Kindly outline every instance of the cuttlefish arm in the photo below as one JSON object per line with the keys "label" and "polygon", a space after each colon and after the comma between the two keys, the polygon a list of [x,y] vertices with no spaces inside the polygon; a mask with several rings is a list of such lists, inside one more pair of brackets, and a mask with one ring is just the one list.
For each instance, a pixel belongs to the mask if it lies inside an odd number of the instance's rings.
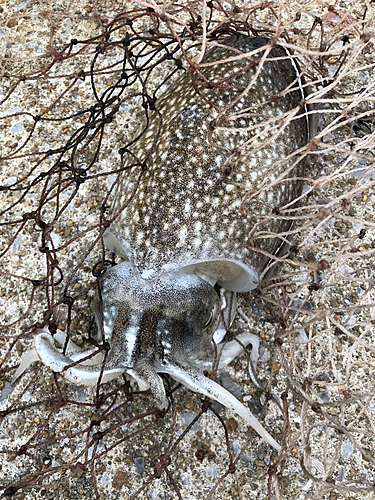
{"label": "cuttlefish arm", "polygon": [[[13,384],[28,367],[35,361],[40,361],[54,372],[61,373],[69,381],[76,385],[94,386],[99,382],[104,383],[116,378],[124,372],[124,369],[119,367],[113,368],[104,368],[102,371],[103,354],[96,349],[82,350],[68,339],[66,354],[62,353],[61,349],[66,340],[66,334],[60,330],[52,337],[47,328],[43,328],[35,337],[34,345],[35,347],[23,355],[20,365],[13,377],[11,383]],[[60,348],[55,346],[55,341],[61,346]],[[68,367],[75,363],[79,363],[69,368]]]}
{"label": "cuttlefish arm", "polygon": [[247,408],[234,396],[228,391],[214,381],[206,377],[202,374],[189,367],[182,366],[177,363],[156,363],[155,368],[157,373],[165,373],[195,392],[202,394],[220,403],[237,414],[256,431],[261,438],[278,451],[282,448]]}
{"label": "cuttlefish arm", "polygon": [[40,359],[35,349],[36,348],[33,348],[23,354],[20,364],[18,368],[13,376],[11,381],[11,385],[15,385],[14,384],[17,380],[31,365],[32,364],[37,361],[40,361]]}
{"label": "cuttlefish arm", "polygon": [[[66,342],[66,334],[60,330],[52,337],[47,328],[43,328],[36,336],[34,342],[35,347],[24,354],[17,370],[12,379],[12,385],[33,362],[40,361],[54,372],[60,373],[69,381],[76,385],[83,385],[89,387],[93,387],[99,383],[105,383],[117,378],[123,373],[127,373],[135,379],[141,392],[151,389],[156,399],[157,406],[164,409],[168,407],[168,403],[162,379],[156,373],[150,360],[142,359],[137,362],[134,368],[114,367],[102,369],[103,354],[95,349],[83,350],[68,339],[66,354],[62,353],[61,349]],[[56,348],[55,342],[61,346]],[[67,368],[76,362],[75,366]]]}
{"label": "cuttlefish arm", "polygon": [[251,344],[252,348],[250,356],[251,362],[255,371],[259,355],[259,339],[255,334],[246,333],[237,336],[234,340],[225,343],[221,343],[217,345],[217,351],[220,356],[218,368],[219,370],[230,364],[235,358],[239,356],[246,347]]}

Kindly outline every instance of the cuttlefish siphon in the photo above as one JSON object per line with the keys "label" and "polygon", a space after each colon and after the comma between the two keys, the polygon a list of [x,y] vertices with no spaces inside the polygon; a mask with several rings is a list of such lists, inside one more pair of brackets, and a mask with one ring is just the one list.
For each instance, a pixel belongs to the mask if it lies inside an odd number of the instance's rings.
{"label": "cuttlefish siphon", "polygon": [[160,373],[166,374],[191,389],[221,403],[238,414],[267,442],[279,451],[280,446],[243,404],[227,390],[203,374],[215,364],[220,369],[232,361],[249,344],[253,345],[252,360],[256,364],[259,340],[253,334],[243,334],[228,343],[224,338],[236,312],[236,293],[249,291],[257,287],[260,275],[284,238],[291,225],[288,209],[302,193],[302,179],[306,165],[301,152],[309,139],[309,125],[302,79],[294,57],[284,48],[263,37],[236,35],[215,40],[214,47],[207,51],[197,73],[187,72],[156,101],[155,109],[148,111],[148,122],[138,140],[128,150],[123,171],[119,177],[110,216],[111,224],[103,235],[106,246],[122,258],[122,262],[106,271],[99,279],[93,307],[100,339],[111,347],[106,353],[78,348],[59,331],[53,337],[46,327],[35,336],[35,349],[25,356],[13,382],[33,360],[38,359],[74,384],[92,386],[128,373],[136,380],[141,390],[151,389],[157,407],[165,409],[169,403]]}

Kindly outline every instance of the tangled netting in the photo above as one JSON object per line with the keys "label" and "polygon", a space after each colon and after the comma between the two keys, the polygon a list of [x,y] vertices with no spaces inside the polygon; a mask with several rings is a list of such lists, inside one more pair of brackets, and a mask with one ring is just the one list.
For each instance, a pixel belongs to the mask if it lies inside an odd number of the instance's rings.
{"label": "tangled netting", "polygon": [[[92,499],[180,498],[301,499],[374,498],[374,425],[375,309],[374,130],[375,60],[373,3],[344,1],[329,6],[322,2],[296,2],[196,1],[80,2],[3,2],[0,8],[1,74],[1,207],[1,243],[0,430],[1,498]],[[241,421],[219,406],[164,378],[171,407],[164,413],[154,408],[149,393],[142,393],[125,377],[93,389],[76,387],[37,362],[13,386],[10,381],[37,328],[47,326],[52,334],[58,327],[82,347],[94,342],[90,305],[98,276],[115,261],[103,244],[103,233],[110,223],[108,215],[118,175],[124,168],[128,148],[147,131],[147,116],[165,89],[186,71],[196,78],[204,51],[221,37],[235,32],[266,35],[293,51],[310,91],[309,100],[317,127],[315,135],[299,154],[309,161],[302,199],[287,214],[296,221],[288,236],[290,246],[255,292],[240,299],[241,312],[231,331],[250,331],[260,336],[261,344],[256,386],[251,382],[248,352],[217,376],[221,383],[243,401],[283,446],[279,455],[270,449]],[[245,193],[241,209],[250,211],[255,193]],[[286,217],[275,206],[273,217]],[[220,124],[224,132],[231,122]]]}

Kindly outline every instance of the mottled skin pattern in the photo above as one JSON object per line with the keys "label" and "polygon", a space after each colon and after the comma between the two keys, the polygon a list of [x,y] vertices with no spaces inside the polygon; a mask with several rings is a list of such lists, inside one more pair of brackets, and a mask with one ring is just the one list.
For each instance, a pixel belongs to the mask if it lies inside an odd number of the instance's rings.
{"label": "mottled skin pattern", "polygon": [[[214,48],[206,54],[202,71],[209,84],[193,86],[189,73],[182,77],[156,103],[156,110],[149,113],[149,125],[140,140],[133,145],[125,161],[125,169],[119,179],[111,215],[115,220],[105,233],[106,245],[125,260],[108,270],[99,280],[93,307],[98,328],[98,339],[110,343],[109,352],[104,355],[81,350],[70,342],[65,353],[54,345],[54,339],[63,347],[65,336],[59,331],[53,338],[46,329],[35,337],[35,351],[22,363],[14,379],[38,356],[42,362],[75,384],[93,385],[106,382],[124,373],[133,376],[141,390],[151,389],[156,406],[163,409],[169,404],[160,373],[165,373],[192,389],[220,402],[238,414],[278,451],[280,446],[242,403],[215,382],[203,375],[203,369],[212,369],[216,354],[220,352],[219,369],[226,365],[240,353],[243,347],[251,343],[253,365],[257,362],[258,340],[254,335],[245,334],[226,344],[221,344],[236,311],[235,293],[256,288],[260,272],[280,244],[279,238],[265,237],[264,230],[270,235],[286,232],[291,224],[282,208],[301,194],[304,165],[291,155],[308,142],[308,124],[304,109],[298,69],[281,46],[273,48],[265,61],[261,61],[268,39],[239,36],[226,38],[221,42],[229,48]],[[255,50],[252,55],[237,61],[218,65],[217,61]],[[283,216],[277,220],[272,215],[275,208]],[[250,199],[244,210],[241,206],[244,196]]]}
{"label": "mottled skin pattern", "polygon": [[[256,223],[270,215],[275,207],[280,209],[300,194],[301,182],[282,182],[271,189],[263,188],[259,195],[253,197],[248,215],[244,217],[239,210],[243,196],[250,190],[268,184],[281,175],[291,177],[300,175],[304,168],[303,161],[290,173],[292,162],[279,161],[307,143],[307,121],[305,117],[293,120],[282,132],[280,116],[292,110],[298,115],[303,95],[300,89],[284,93],[285,89],[297,84],[295,67],[288,59],[265,62],[250,91],[241,96],[258,68],[252,61],[258,60],[262,54],[258,53],[249,59],[202,68],[202,72],[211,84],[219,84],[220,88],[208,89],[199,84],[197,89],[209,103],[205,103],[197,94],[191,82],[190,74],[185,74],[156,104],[157,111],[150,113],[150,122],[144,138],[131,148],[135,156],[128,156],[127,166],[135,165],[121,175],[112,214],[118,212],[126,203],[140,177],[139,185],[134,197],[108,231],[117,238],[123,254],[140,273],[149,276],[200,262],[219,260],[233,261],[253,269],[255,283],[247,288],[255,288],[258,271],[264,267],[267,259],[246,247],[248,233]],[[244,52],[249,52],[269,42],[263,38],[230,37],[224,43]],[[236,112],[236,119],[224,124],[227,129],[211,126],[220,111],[240,96],[235,106],[226,109],[226,115]],[[224,48],[213,48],[202,62],[221,60],[239,54]],[[258,229],[279,233],[287,230],[291,222],[278,220],[264,224]],[[271,255],[280,243],[276,238],[255,243]],[[233,278],[233,269],[222,265],[220,282]],[[268,58],[285,58],[285,50],[275,46]],[[246,143],[254,151],[248,156],[245,149],[238,155],[235,150]],[[142,167],[137,165],[136,158],[148,168],[142,175]],[[153,144],[158,131],[161,138]],[[107,242],[115,250],[116,243]],[[216,269],[214,273],[217,278],[220,271]],[[227,78],[237,72],[236,78]],[[253,125],[251,132],[245,129]],[[263,125],[267,119],[272,122]]]}

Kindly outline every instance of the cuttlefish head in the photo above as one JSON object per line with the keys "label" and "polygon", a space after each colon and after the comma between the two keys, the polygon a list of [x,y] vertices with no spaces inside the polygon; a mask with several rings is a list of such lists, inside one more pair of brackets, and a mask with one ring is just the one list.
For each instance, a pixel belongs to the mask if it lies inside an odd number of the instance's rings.
{"label": "cuttlefish head", "polygon": [[174,367],[178,370],[196,370],[198,374],[209,359],[214,360],[215,354],[212,338],[219,319],[220,307],[220,297],[211,283],[194,274],[172,273],[156,279],[144,279],[136,273],[128,263],[124,262],[106,272],[100,280],[97,297],[94,303],[94,310],[100,335],[112,345],[105,365],[107,369],[120,368],[135,378],[142,389],[151,388],[157,405],[164,408],[167,404],[163,382],[157,373],[169,373],[173,375]]}

